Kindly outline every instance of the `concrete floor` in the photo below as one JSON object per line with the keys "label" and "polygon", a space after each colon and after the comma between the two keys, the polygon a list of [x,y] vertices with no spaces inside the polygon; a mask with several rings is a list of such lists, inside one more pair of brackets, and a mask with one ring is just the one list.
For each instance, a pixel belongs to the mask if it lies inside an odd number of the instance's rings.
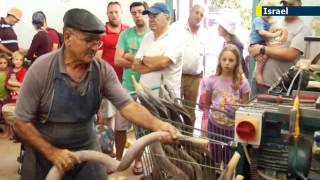
{"label": "concrete floor", "polygon": [[[19,167],[19,163],[17,162],[17,158],[19,154],[20,148],[20,144],[18,143],[13,143],[7,139],[0,138],[0,179],[3,180],[17,180],[21,179],[17,172]],[[120,172],[114,173],[108,177],[108,180],[136,180],[140,178],[140,176],[137,176],[133,175],[130,168],[123,172]]]}
{"label": "concrete floor", "polygon": [[0,160],[1,158],[0,165],[0,179],[3,180],[18,180],[20,176],[19,176],[17,172],[19,165],[19,164],[17,161],[18,153],[19,155],[20,144],[16,143],[12,143],[12,142],[6,139],[0,139]]}

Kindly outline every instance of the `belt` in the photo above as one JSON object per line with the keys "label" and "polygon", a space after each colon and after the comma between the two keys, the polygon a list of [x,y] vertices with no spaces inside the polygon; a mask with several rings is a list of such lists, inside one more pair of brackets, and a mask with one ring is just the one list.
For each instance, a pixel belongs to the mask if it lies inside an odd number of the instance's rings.
{"label": "belt", "polygon": [[183,74],[185,73],[181,74],[184,76],[197,77],[202,77],[203,76],[203,72],[202,72],[198,74]]}

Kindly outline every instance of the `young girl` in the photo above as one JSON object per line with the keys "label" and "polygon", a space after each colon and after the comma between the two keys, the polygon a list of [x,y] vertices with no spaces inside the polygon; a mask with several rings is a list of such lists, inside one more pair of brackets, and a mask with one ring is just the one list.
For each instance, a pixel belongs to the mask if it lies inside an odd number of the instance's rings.
{"label": "young girl", "polygon": [[[248,100],[249,96],[249,84],[243,73],[242,68],[240,62],[240,54],[238,49],[235,45],[227,44],[222,50],[219,56],[219,60],[216,72],[216,75],[210,76],[207,82],[206,97],[206,104],[210,106],[220,110],[220,111],[209,111],[208,131],[217,134],[233,138],[234,136],[234,114],[237,107],[233,105],[244,103]],[[213,144],[209,147],[212,154],[212,159],[214,163],[220,163],[222,162],[227,163],[231,157],[231,150],[226,147],[222,150],[222,146]]]}
{"label": "young girl", "polygon": [[9,91],[8,103],[16,103],[17,97],[19,93],[20,88],[21,88],[24,77],[27,70],[23,67],[24,62],[24,58],[25,58],[23,53],[19,51],[15,51],[12,55],[12,60],[13,68],[8,71],[6,78],[6,86]]}
{"label": "young girl", "polygon": [[[2,109],[2,107],[6,102],[8,94],[8,92],[5,86],[6,75],[7,73],[7,69],[9,61],[9,57],[5,54],[0,54],[0,110]],[[9,133],[9,127],[7,123],[5,121],[2,114],[2,112],[1,110],[0,112],[0,122],[5,125],[3,135],[2,133],[1,137],[7,137]]]}

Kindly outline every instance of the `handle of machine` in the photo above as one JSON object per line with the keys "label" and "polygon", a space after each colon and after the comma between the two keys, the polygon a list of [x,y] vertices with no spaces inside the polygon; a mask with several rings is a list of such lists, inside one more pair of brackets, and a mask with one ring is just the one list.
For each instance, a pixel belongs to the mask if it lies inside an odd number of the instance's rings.
{"label": "handle of machine", "polygon": [[256,96],[258,101],[264,101],[277,103],[281,104],[279,103],[283,103],[283,99],[282,96],[276,96],[265,94],[259,94]]}
{"label": "handle of machine", "polygon": [[[138,139],[133,146],[130,147],[127,152],[124,156],[121,162],[112,158],[109,156],[100,152],[89,150],[75,152],[80,158],[81,162],[88,161],[93,161],[101,163],[108,169],[112,171],[122,171],[130,167],[135,158],[143,151],[145,147],[157,141],[160,141],[162,138],[171,135],[167,132],[163,132],[159,131],[157,132],[153,132],[149,134]],[[177,140],[182,141],[189,141],[193,143],[202,145],[209,142],[206,140],[201,138],[193,137],[186,136],[179,133],[177,135]],[[63,175],[54,165],[49,172],[45,180],[57,180],[62,179]]]}
{"label": "handle of machine", "polygon": [[[276,103],[280,104],[286,102],[292,102],[295,100],[291,98],[281,97],[283,96],[277,96],[265,94],[259,94],[256,96],[258,101],[263,101]],[[311,98],[310,96],[301,96],[300,98],[300,102],[303,103],[315,103],[315,98]]]}

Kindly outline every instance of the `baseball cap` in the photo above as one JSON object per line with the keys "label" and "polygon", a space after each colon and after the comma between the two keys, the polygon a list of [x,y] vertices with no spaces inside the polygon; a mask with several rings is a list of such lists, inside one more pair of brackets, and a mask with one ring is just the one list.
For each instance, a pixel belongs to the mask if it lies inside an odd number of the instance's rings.
{"label": "baseball cap", "polygon": [[170,13],[168,6],[164,3],[155,3],[155,4],[151,6],[151,7],[144,11],[143,10],[143,15],[150,14],[150,13],[153,14],[158,14],[162,12],[162,13],[167,14],[169,15]]}
{"label": "baseball cap", "polygon": [[7,11],[8,16],[9,15],[12,15],[13,16],[19,20],[21,20],[22,16],[22,12],[19,8],[15,7],[13,7]]}

